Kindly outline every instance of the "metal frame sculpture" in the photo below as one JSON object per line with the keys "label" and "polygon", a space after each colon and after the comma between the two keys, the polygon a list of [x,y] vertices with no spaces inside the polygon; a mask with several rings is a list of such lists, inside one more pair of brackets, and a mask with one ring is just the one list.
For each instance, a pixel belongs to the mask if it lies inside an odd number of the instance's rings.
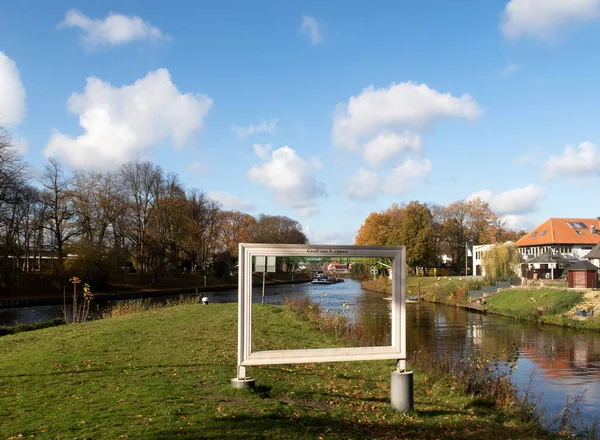
{"label": "metal frame sculpture", "polygon": [[[404,246],[384,246],[296,245],[250,244],[241,243],[239,247],[239,273],[238,298],[239,302],[238,319],[238,355],[237,380],[246,380],[246,366],[263,365],[299,363],[394,359],[398,360],[398,371],[404,371],[406,359],[406,296],[404,279],[406,271]],[[363,347],[254,351],[252,349],[252,262],[254,256],[297,256],[320,257],[386,257],[391,259],[393,274],[392,287],[391,346]]]}

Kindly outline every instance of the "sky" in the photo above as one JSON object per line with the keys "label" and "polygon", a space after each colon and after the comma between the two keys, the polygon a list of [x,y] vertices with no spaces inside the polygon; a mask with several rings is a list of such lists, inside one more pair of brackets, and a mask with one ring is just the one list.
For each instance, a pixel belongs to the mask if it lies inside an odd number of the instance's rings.
{"label": "sky", "polygon": [[8,129],[16,147],[30,166],[33,181],[49,158],[57,159],[69,170],[115,171],[125,161],[150,160],[168,172],[176,172],[187,189],[198,188],[222,203],[223,208],[253,214],[284,215],[299,221],[312,244],[353,244],[357,231],[368,215],[412,200],[443,205],[480,196],[512,228],[529,230],[550,217],[598,217],[600,210],[595,205],[600,173],[599,89],[600,0],[509,0],[299,1],[237,1],[201,2],[25,0],[0,4],[0,124]]}

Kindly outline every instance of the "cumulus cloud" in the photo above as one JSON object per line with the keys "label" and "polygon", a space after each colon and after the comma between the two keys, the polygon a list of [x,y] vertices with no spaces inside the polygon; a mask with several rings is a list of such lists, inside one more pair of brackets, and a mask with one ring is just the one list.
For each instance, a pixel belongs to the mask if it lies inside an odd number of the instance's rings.
{"label": "cumulus cloud", "polygon": [[361,168],[352,176],[347,179],[344,186],[347,194],[352,198],[361,200],[371,200],[379,194],[396,196],[405,194],[419,185],[423,184],[431,170],[432,165],[429,159],[418,161],[407,158],[393,169],[386,177],[373,171]]}
{"label": "cumulus cloud", "polygon": [[347,193],[351,198],[360,199],[369,199],[375,196],[379,193],[383,192],[382,183],[383,179],[375,172],[360,167],[356,173],[346,180],[345,185],[345,189]]}
{"label": "cumulus cloud", "polygon": [[403,195],[423,183],[427,176],[431,172],[432,165],[429,159],[425,159],[422,161],[418,161],[407,159],[393,169],[389,176],[386,177],[384,186],[386,194],[393,195]]}
{"label": "cumulus cloud", "polygon": [[540,199],[543,194],[543,190],[537,185],[531,184],[522,188],[518,188],[506,191],[499,194],[495,195],[489,190],[481,190],[470,195],[466,200],[472,200],[478,198],[488,203],[491,209],[498,214],[503,215],[518,215],[532,212],[536,210]]}
{"label": "cumulus cloud", "polygon": [[548,179],[553,179],[562,177],[571,178],[597,177],[600,172],[600,157],[597,152],[597,148],[595,144],[586,141],[581,143],[579,146],[567,145],[561,156],[552,155],[544,164],[545,173],[544,177]]}
{"label": "cumulus cloud", "polygon": [[91,19],[81,12],[75,9],[71,9],[67,11],[63,20],[58,26],[59,28],[70,27],[79,28],[84,31],[83,40],[84,44],[90,48],[107,46],[117,46],[133,42],[146,40],[152,42],[168,39],[170,37],[162,32],[158,27],[154,26],[137,16],[127,16],[110,12],[104,19]]}
{"label": "cumulus cloud", "polygon": [[[480,116],[482,112],[477,102],[467,94],[456,97],[448,93],[441,93],[425,84],[418,84],[411,81],[397,84],[392,84],[387,88],[375,89],[372,85],[366,88],[358,95],[350,97],[347,104],[338,104],[334,118],[332,132],[332,141],[338,148],[360,154],[371,167],[379,167],[384,164],[398,163],[397,156],[415,153],[422,156],[423,150],[421,134],[431,126],[435,121],[446,118],[473,120]],[[367,198],[373,196],[379,191],[394,195],[403,194],[425,181],[431,169],[431,163],[426,157],[415,160],[406,157],[388,176],[381,176],[372,171],[362,168],[350,179],[346,182],[346,188],[349,195],[355,198]],[[359,179],[353,184],[351,179]]]}
{"label": "cumulus cloud", "polygon": [[209,197],[220,202],[223,207],[223,209],[232,211],[251,212],[256,209],[253,203],[247,200],[243,200],[237,196],[224,192],[209,192]]}
{"label": "cumulus cloud", "polygon": [[367,162],[372,166],[378,167],[385,163],[394,157],[399,153],[403,151],[410,150],[417,152],[421,151],[422,144],[420,136],[407,131],[402,134],[390,133],[382,133],[366,143],[363,150],[363,154]]}
{"label": "cumulus cloud", "polygon": [[15,126],[20,124],[24,118],[26,109],[25,96],[26,98],[25,89],[21,81],[20,74],[15,62],[7,56],[0,50],[0,125],[9,126]]}
{"label": "cumulus cloud", "polygon": [[525,215],[516,215],[511,214],[507,215],[500,216],[500,220],[505,228],[511,229],[516,231],[523,230],[528,231],[533,229],[536,225],[531,220],[529,216]]}
{"label": "cumulus cloud", "polygon": [[269,156],[272,149],[272,145],[270,144],[253,144],[253,148],[255,155],[261,159],[266,160]]}
{"label": "cumulus cloud", "polygon": [[555,37],[556,33],[567,28],[589,20],[597,20],[600,16],[600,0],[510,0],[502,13],[501,29],[505,37],[512,40],[516,40],[524,36],[529,36],[540,39],[549,40]]}
{"label": "cumulus cloud", "polygon": [[19,155],[23,155],[27,153],[29,150],[29,145],[28,141],[24,138],[20,136],[18,136],[12,140],[12,145],[13,147]]}
{"label": "cumulus cloud", "polygon": [[424,84],[417,84],[413,82],[405,82],[397,84],[393,84],[388,88],[375,89],[372,85],[364,89],[359,95],[351,97],[347,104],[338,104],[333,122],[332,139],[335,145],[342,148],[357,151],[364,140],[386,131],[410,130],[418,132],[424,130],[434,121],[443,118],[458,118],[472,120],[478,117],[482,112],[475,100],[466,94],[456,97],[448,93],[444,94]]}
{"label": "cumulus cloud", "polygon": [[341,231],[337,230],[333,231],[329,230],[314,230],[308,226],[303,225],[303,230],[306,234],[311,244],[338,245],[353,245],[355,241],[356,230]]}
{"label": "cumulus cloud", "polygon": [[301,33],[306,36],[313,45],[318,45],[322,43],[323,39],[318,22],[313,17],[304,15],[302,19],[300,30]]}
{"label": "cumulus cloud", "polygon": [[269,122],[265,120],[261,121],[259,124],[246,126],[242,126],[232,125],[231,128],[236,134],[237,138],[244,138],[252,135],[258,133],[272,133],[276,131],[277,127],[278,120],[275,119]]}
{"label": "cumulus cloud", "polygon": [[88,78],[84,92],[71,95],[66,104],[71,113],[79,115],[79,122],[85,133],[76,137],[58,132],[53,134],[44,151],[47,157],[57,157],[77,168],[105,169],[145,156],[148,149],[160,141],[171,138],[177,148],[181,148],[193,133],[203,128],[205,117],[214,103],[207,95],[189,93],[183,94],[176,88],[167,69],[159,69],[148,74],[131,85],[116,87],[95,77]]}
{"label": "cumulus cloud", "polygon": [[317,198],[325,195],[324,185],[316,180],[312,174],[312,166],[310,161],[306,161],[299,157],[294,150],[287,145],[272,152],[271,156],[263,163],[252,167],[247,174],[248,179],[269,189],[274,195],[277,202],[287,208],[297,209],[300,215],[317,212],[313,209]]}

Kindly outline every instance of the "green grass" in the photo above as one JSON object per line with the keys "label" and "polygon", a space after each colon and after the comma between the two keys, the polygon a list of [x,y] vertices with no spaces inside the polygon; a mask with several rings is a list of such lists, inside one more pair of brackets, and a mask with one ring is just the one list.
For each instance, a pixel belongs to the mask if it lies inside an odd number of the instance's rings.
{"label": "green grass", "polygon": [[495,313],[499,313],[514,317],[518,319],[539,320],[543,322],[544,318],[561,315],[568,311],[583,300],[583,292],[575,291],[551,289],[529,290],[516,290],[511,289],[502,291],[488,298],[487,302],[489,310]]}
{"label": "green grass", "polygon": [[[459,285],[472,279],[472,277],[420,277],[408,276],[406,279],[407,296],[412,296],[417,295],[420,289],[422,295],[439,288],[447,288],[451,289]],[[370,279],[362,281],[362,284],[364,289],[391,294],[391,281],[387,278],[380,277],[374,280]]]}
{"label": "green grass", "polygon": [[[2,337],[0,341],[0,438],[134,438],[138,439],[201,438],[223,439],[282,438],[472,438],[551,438],[537,426],[527,425],[479,400],[458,392],[449,379],[432,381],[424,372],[415,372],[415,411],[403,414],[394,412],[389,405],[389,375],[395,364],[389,361],[269,366],[248,368],[257,383],[256,390],[235,390],[229,385],[236,368],[237,336],[237,304],[210,304],[173,307],[82,324],[57,327]],[[313,324],[299,319],[283,306],[253,306],[255,340],[260,347],[275,349],[287,348],[291,342],[313,348],[339,346],[344,343],[330,335],[316,331]]]}

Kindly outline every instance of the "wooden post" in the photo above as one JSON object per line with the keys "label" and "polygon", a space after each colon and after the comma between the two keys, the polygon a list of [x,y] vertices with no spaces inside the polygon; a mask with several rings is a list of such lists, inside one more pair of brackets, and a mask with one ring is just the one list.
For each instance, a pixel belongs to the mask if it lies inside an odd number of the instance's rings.
{"label": "wooden post", "polygon": [[421,295],[420,280],[418,282],[418,302],[420,302]]}

